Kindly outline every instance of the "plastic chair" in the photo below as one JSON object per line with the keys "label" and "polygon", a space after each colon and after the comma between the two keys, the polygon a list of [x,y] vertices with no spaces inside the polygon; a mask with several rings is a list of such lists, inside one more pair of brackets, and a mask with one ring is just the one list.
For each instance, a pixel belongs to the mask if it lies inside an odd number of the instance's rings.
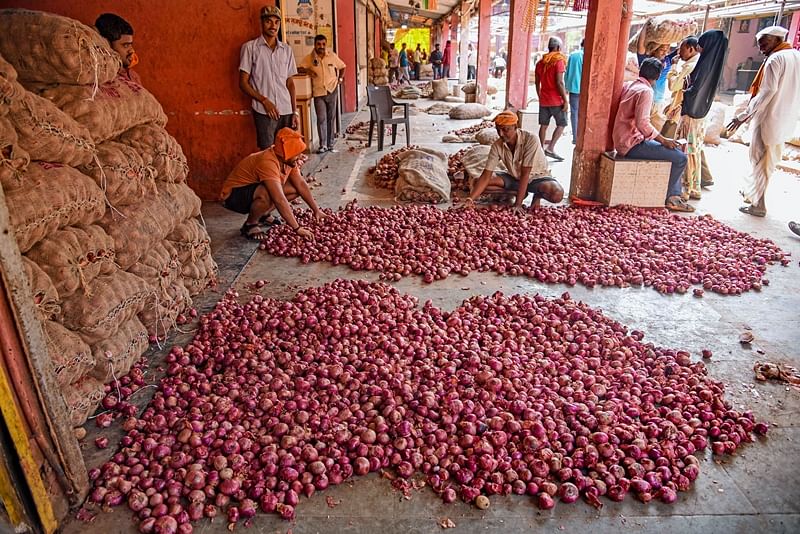
{"label": "plastic chair", "polygon": [[[398,103],[393,100],[389,86],[368,86],[368,105],[370,109],[370,119],[368,147],[371,145],[374,127],[378,125],[378,150],[383,152],[385,129],[385,125],[392,125],[392,145],[396,144],[397,124],[404,124],[406,133],[406,145],[410,146],[410,126],[409,105],[406,103]],[[392,114],[394,106],[403,106],[404,111],[402,116],[396,117]]]}

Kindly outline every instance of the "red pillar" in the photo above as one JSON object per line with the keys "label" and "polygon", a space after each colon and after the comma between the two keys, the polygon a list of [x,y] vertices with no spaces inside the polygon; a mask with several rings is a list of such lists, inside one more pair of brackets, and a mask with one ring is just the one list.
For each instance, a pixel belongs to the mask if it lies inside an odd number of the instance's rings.
{"label": "red pillar", "polygon": [[590,0],[589,15],[585,39],[584,63],[581,87],[580,109],[584,111],[580,114],[577,144],[573,156],[570,196],[592,200],[596,194],[600,155],[613,147],[611,131],[621,90],[632,11],[632,0]]}
{"label": "red pillar", "polygon": [[521,21],[523,20],[527,2],[526,0],[511,0],[509,21],[511,21],[508,39],[508,55],[506,71],[507,78],[506,91],[506,107],[513,107],[521,110],[526,107],[528,97],[529,71],[530,58],[529,53],[531,34],[521,28]]}
{"label": "red pillar", "polygon": [[356,14],[354,0],[336,0],[336,24],[338,47],[338,55],[346,65],[344,82],[342,88],[343,92],[344,112],[354,112],[357,108],[357,73],[358,67],[356,47],[353,42],[355,31]]}
{"label": "red pillar", "polygon": [[492,0],[480,0],[479,9],[478,34],[477,51],[477,85],[482,88],[480,95],[480,102],[485,104],[486,96],[486,89],[488,86],[488,80],[490,64],[490,49]]}
{"label": "red pillar", "polygon": [[456,59],[458,56],[458,29],[460,25],[460,20],[455,11],[452,11],[450,19],[450,31],[447,39],[451,41],[449,77],[456,77],[457,71],[457,64]]}

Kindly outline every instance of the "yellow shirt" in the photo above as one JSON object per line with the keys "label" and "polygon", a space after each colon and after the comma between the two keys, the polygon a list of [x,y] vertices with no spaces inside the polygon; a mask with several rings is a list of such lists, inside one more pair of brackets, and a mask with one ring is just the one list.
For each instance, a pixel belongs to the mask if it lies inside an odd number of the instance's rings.
{"label": "yellow shirt", "polygon": [[318,97],[325,96],[335,90],[338,84],[338,80],[339,76],[338,71],[346,67],[345,63],[332,51],[328,51],[324,57],[320,59],[313,50],[309,55],[304,58],[300,66],[306,69],[311,76],[312,86],[312,93],[314,97]]}
{"label": "yellow shirt", "polygon": [[248,155],[236,166],[224,182],[219,200],[226,200],[233,189],[261,182],[274,181],[285,185],[291,172],[299,172],[297,167],[291,167],[282,163],[275,154],[271,146],[265,150]]}

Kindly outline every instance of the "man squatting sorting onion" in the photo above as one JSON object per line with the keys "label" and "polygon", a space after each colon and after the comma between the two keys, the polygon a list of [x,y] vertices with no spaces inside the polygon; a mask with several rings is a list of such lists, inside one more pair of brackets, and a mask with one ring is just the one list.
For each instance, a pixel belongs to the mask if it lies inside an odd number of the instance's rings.
{"label": "man squatting sorting onion", "polygon": [[[550,175],[548,165],[538,137],[532,133],[519,129],[517,113],[507,110],[497,115],[494,120],[499,139],[492,144],[484,170],[475,183],[469,196],[466,200],[466,207],[470,207],[485,192],[491,193],[502,192],[516,192],[515,209],[522,209],[524,198],[530,193],[534,195],[531,204],[531,209],[539,206],[542,198],[552,203],[559,203],[563,199],[564,191],[560,184]],[[497,167],[501,161],[509,172],[497,172]]]}
{"label": "man squatting sorting onion", "polygon": [[248,155],[232,171],[224,183],[220,198],[226,208],[248,216],[240,231],[241,235],[252,240],[262,241],[267,238],[266,229],[280,223],[271,213],[275,208],[283,219],[299,236],[309,239],[313,238],[312,231],[298,223],[289,202],[300,196],[312,210],[315,220],[321,221],[325,216],[316,203],[299,169],[299,164],[303,162],[306,145],[300,133],[290,128],[284,128],[278,131],[274,145],[264,150]]}

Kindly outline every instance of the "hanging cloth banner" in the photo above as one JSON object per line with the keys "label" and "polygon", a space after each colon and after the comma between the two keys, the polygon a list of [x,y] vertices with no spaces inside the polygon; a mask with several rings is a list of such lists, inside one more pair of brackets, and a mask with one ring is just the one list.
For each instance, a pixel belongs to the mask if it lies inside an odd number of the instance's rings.
{"label": "hanging cloth banner", "polygon": [[538,0],[528,0],[525,9],[525,11],[522,23],[522,27],[523,31],[534,32],[536,27],[536,20],[538,13]]}

